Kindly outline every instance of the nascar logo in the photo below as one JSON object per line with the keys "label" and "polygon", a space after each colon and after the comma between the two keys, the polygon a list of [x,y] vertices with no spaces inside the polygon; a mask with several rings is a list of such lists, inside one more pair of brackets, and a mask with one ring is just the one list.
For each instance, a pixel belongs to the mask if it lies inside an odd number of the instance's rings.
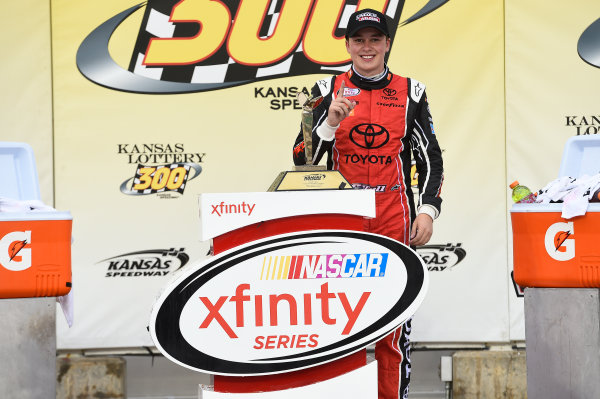
{"label": "nascar logo", "polygon": [[[101,24],[87,36],[78,49],[76,60],[80,72],[93,83],[112,89],[137,93],[160,94],[195,92],[227,88],[266,79],[320,73],[335,70],[348,70],[349,58],[344,45],[346,27],[350,15],[359,7],[376,9],[391,18],[389,25],[392,43],[399,23],[405,0],[351,0],[336,2],[328,0],[221,0],[149,0],[146,5],[143,18],[128,68],[124,69],[113,60],[108,50],[109,40],[119,25],[145,4],[141,3],[123,11]],[[450,0],[429,0],[422,8],[402,24],[408,24],[430,13]]]}
{"label": "nascar logo", "polygon": [[329,278],[384,277],[387,264],[388,253],[364,253],[362,254],[350,254],[287,256],[264,256],[260,276],[260,280],[304,279]]}

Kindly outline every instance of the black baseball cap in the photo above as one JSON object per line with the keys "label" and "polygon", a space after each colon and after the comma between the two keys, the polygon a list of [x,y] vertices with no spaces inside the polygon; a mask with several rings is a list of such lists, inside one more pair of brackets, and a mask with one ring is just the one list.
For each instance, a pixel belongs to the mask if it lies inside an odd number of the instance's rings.
{"label": "black baseball cap", "polygon": [[368,27],[372,27],[377,29],[383,33],[388,37],[390,36],[387,25],[385,15],[378,11],[371,9],[364,9],[354,12],[350,17],[348,23],[345,37],[348,39],[361,29]]}

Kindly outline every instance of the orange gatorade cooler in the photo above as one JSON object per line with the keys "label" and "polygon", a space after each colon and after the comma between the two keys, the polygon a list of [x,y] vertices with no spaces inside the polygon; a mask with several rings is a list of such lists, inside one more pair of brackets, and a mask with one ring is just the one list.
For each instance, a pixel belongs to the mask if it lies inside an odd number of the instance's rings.
{"label": "orange gatorade cooler", "polygon": [[69,212],[49,212],[41,211],[22,213],[0,213],[0,298],[11,298],[57,296],[67,295],[71,288],[71,237],[72,219]]}
{"label": "orange gatorade cooler", "polygon": [[565,219],[561,217],[562,203],[554,204],[514,204],[511,210],[511,216],[513,236],[513,258],[515,282],[524,287],[581,287],[585,288],[600,287],[600,204],[590,203],[586,215]]}
{"label": "orange gatorade cooler", "polygon": [[[71,238],[72,218],[70,213],[47,210],[24,211],[27,207],[16,212],[0,209],[0,298],[36,297],[47,296],[63,296],[71,290]],[[36,167],[32,149],[27,143],[9,142],[0,142],[0,196],[3,204],[9,203],[20,204],[26,201],[40,201],[40,193]]]}

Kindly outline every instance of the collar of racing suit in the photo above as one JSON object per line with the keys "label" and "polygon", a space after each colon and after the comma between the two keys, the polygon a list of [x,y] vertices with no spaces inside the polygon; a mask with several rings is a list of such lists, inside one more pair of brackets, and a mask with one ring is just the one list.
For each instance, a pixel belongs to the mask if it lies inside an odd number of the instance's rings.
{"label": "collar of racing suit", "polygon": [[351,82],[358,87],[365,90],[374,90],[381,89],[385,87],[390,83],[392,78],[392,74],[389,70],[386,64],[382,75],[379,79],[375,79],[362,76],[355,71],[353,66],[347,73],[349,76]]}

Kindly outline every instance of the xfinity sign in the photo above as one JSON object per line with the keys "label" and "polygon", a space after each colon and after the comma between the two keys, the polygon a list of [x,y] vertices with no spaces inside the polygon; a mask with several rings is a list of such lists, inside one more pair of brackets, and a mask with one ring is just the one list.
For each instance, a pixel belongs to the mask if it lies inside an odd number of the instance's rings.
{"label": "xfinity sign", "polygon": [[174,362],[193,370],[223,375],[260,375],[286,372],[325,363],[355,352],[382,338],[412,316],[423,299],[428,285],[427,271],[419,256],[408,247],[399,242],[380,235],[351,231],[323,230],[280,235],[248,243],[195,265],[169,284],[154,306],[151,317],[150,331],[157,348]]}

